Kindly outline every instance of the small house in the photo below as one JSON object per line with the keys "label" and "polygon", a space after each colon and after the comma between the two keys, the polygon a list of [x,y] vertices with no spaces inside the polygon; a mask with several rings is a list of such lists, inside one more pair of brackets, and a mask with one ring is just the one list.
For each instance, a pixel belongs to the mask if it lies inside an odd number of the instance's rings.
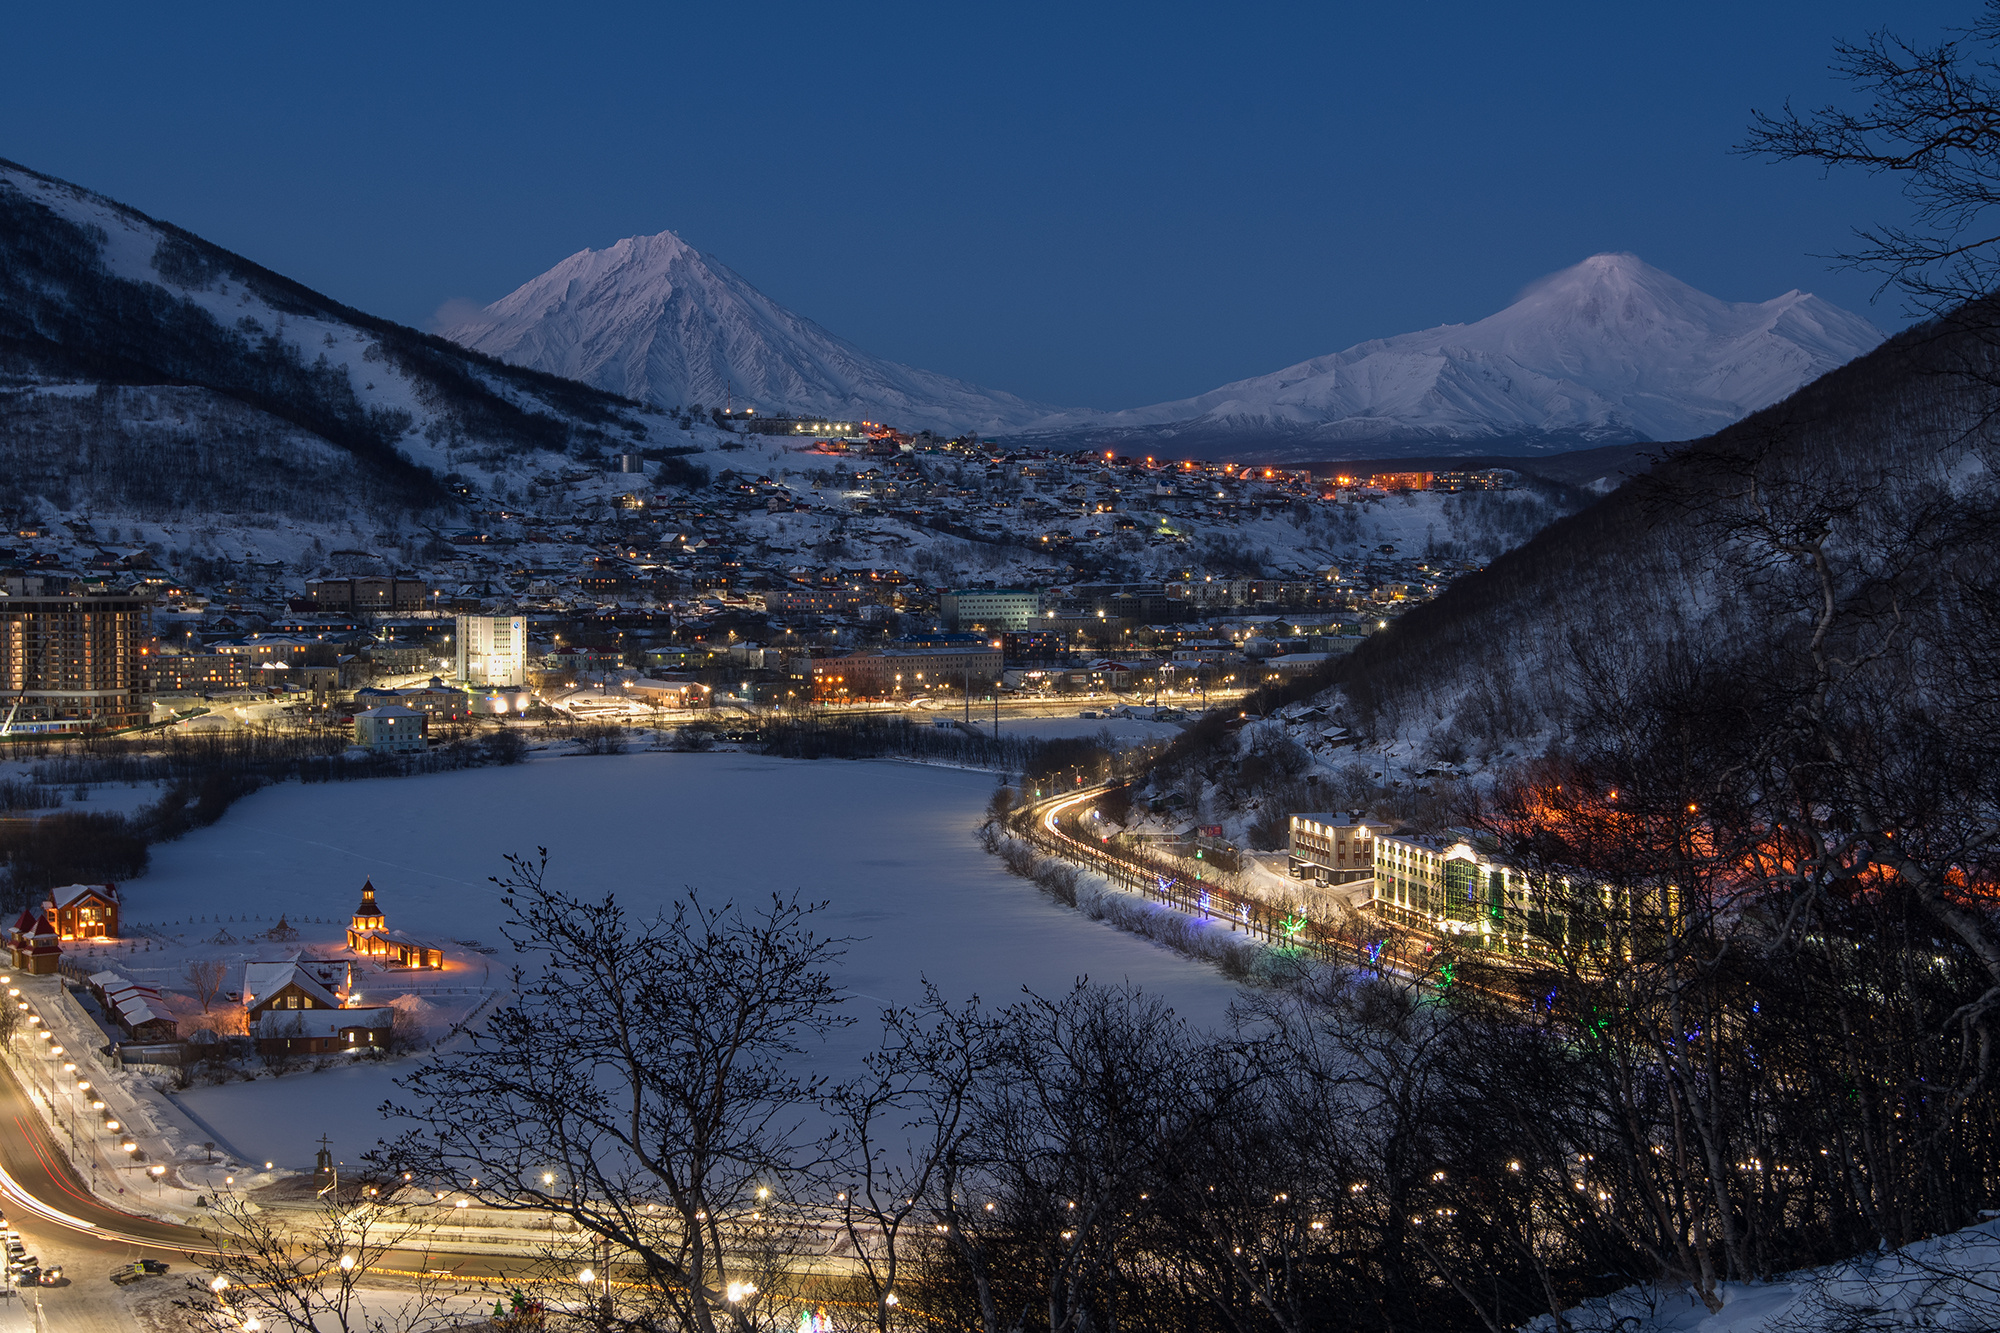
{"label": "small house", "polygon": [[35,914],[25,909],[10,931],[9,946],[10,964],[13,969],[32,975],[55,975],[59,969],[61,949],[55,929],[45,914]]}
{"label": "small house", "polygon": [[90,939],[114,939],[118,937],[119,900],[117,885],[108,884],[73,884],[52,890],[43,908],[60,939],[65,940]]}
{"label": "small house", "polygon": [[311,1054],[335,1051],[385,1050],[389,1043],[395,1012],[390,1006],[305,1010],[271,1008],[260,1012],[249,1027],[259,1054]]}
{"label": "small house", "polygon": [[248,1018],[253,1026],[261,1014],[272,1010],[292,1011],[342,1008],[344,999],[296,961],[280,962],[251,962],[245,964],[242,996]]}

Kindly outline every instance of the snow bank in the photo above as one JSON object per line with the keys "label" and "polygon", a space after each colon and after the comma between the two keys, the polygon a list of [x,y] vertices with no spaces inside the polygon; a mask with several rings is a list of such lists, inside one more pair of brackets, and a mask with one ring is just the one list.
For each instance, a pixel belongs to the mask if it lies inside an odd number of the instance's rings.
{"label": "snow bank", "polygon": [[[1901,1330],[1947,1330],[1956,1333],[1989,1333],[2000,1326],[2000,1216],[1961,1231],[1915,1243],[1900,1250],[1866,1254],[1839,1264],[1792,1274],[1772,1283],[1727,1283],[1722,1311],[1712,1314],[1689,1292],[1634,1288],[1564,1313],[1572,1333],[1863,1333],[1896,1333]],[[1556,1321],[1545,1316],[1522,1327],[1532,1333],[1555,1333]]]}

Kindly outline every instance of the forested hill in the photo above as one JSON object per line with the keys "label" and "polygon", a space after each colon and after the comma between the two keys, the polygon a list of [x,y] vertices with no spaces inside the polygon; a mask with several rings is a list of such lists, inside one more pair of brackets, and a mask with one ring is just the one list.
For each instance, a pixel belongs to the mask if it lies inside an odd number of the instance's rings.
{"label": "forested hill", "polygon": [[1833,600],[1820,651],[1840,643],[1860,661],[1872,641],[1893,648],[1867,665],[1881,689],[1925,675],[1954,654],[1953,634],[1991,619],[1995,578],[1996,449],[1993,422],[2000,400],[1999,302],[1908,331],[1768,409],[1694,445],[1666,446],[1654,469],[1545,531],[1366,642],[1346,664],[1339,689],[1348,720],[1385,745],[1399,743],[1453,762],[1536,752],[1675,671],[1692,680],[1767,672],[1788,653],[1809,651],[1827,596]]}
{"label": "forested hill", "polygon": [[[189,509],[234,507],[235,497],[206,492],[228,481],[228,458],[209,459],[200,478],[152,468],[150,457],[184,436],[256,439],[286,456],[262,461],[298,465],[315,480],[300,495],[267,494],[282,507],[324,505],[326,484],[347,488],[355,498],[409,510],[443,502],[442,474],[498,472],[540,455],[580,457],[686,439],[663,417],[642,405],[554,376],[509,366],[430,335],[356,311],[200,238],[76,186],[0,160],[0,440],[14,476],[8,499],[32,499],[37,484],[63,489],[70,502],[117,504],[117,496],[94,493],[118,474],[151,473]],[[155,396],[131,391],[152,385],[169,390]]]}

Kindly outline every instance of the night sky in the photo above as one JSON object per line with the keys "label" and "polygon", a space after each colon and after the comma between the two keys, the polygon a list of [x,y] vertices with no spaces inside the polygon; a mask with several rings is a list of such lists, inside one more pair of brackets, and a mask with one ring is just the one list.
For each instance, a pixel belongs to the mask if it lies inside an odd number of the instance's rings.
{"label": "night sky", "polygon": [[1761,300],[1798,286],[1895,328],[1907,320],[1893,293],[1871,307],[1874,279],[1828,269],[1855,224],[1903,216],[1893,185],[1732,157],[1751,110],[1832,100],[1831,41],[1884,25],[1925,41],[1976,16],[1974,2],[1783,0],[1634,5],[1595,4],[667,5],[16,6],[9,11],[0,154],[179,224],[360,308],[428,328],[446,302],[489,302],[576,250],[671,228],[778,300],[874,353],[1063,405],[1117,408],[1184,396],[1363,340],[1492,313],[1533,279],[1601,250],[1627,250],[1726,300]]}

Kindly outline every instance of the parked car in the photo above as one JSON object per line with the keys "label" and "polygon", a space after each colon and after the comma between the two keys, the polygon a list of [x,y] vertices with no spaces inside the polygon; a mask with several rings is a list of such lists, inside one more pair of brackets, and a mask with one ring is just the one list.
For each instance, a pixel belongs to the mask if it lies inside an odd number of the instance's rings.
{"label": "parked car", "polygon": [[162,1261],[142,1259],[115,1269],[109,1275],[109,1280],[118,1285],[126,1285],[138,1281],[147,1276],[166,1273],[169,1269],[169,1265]]}

